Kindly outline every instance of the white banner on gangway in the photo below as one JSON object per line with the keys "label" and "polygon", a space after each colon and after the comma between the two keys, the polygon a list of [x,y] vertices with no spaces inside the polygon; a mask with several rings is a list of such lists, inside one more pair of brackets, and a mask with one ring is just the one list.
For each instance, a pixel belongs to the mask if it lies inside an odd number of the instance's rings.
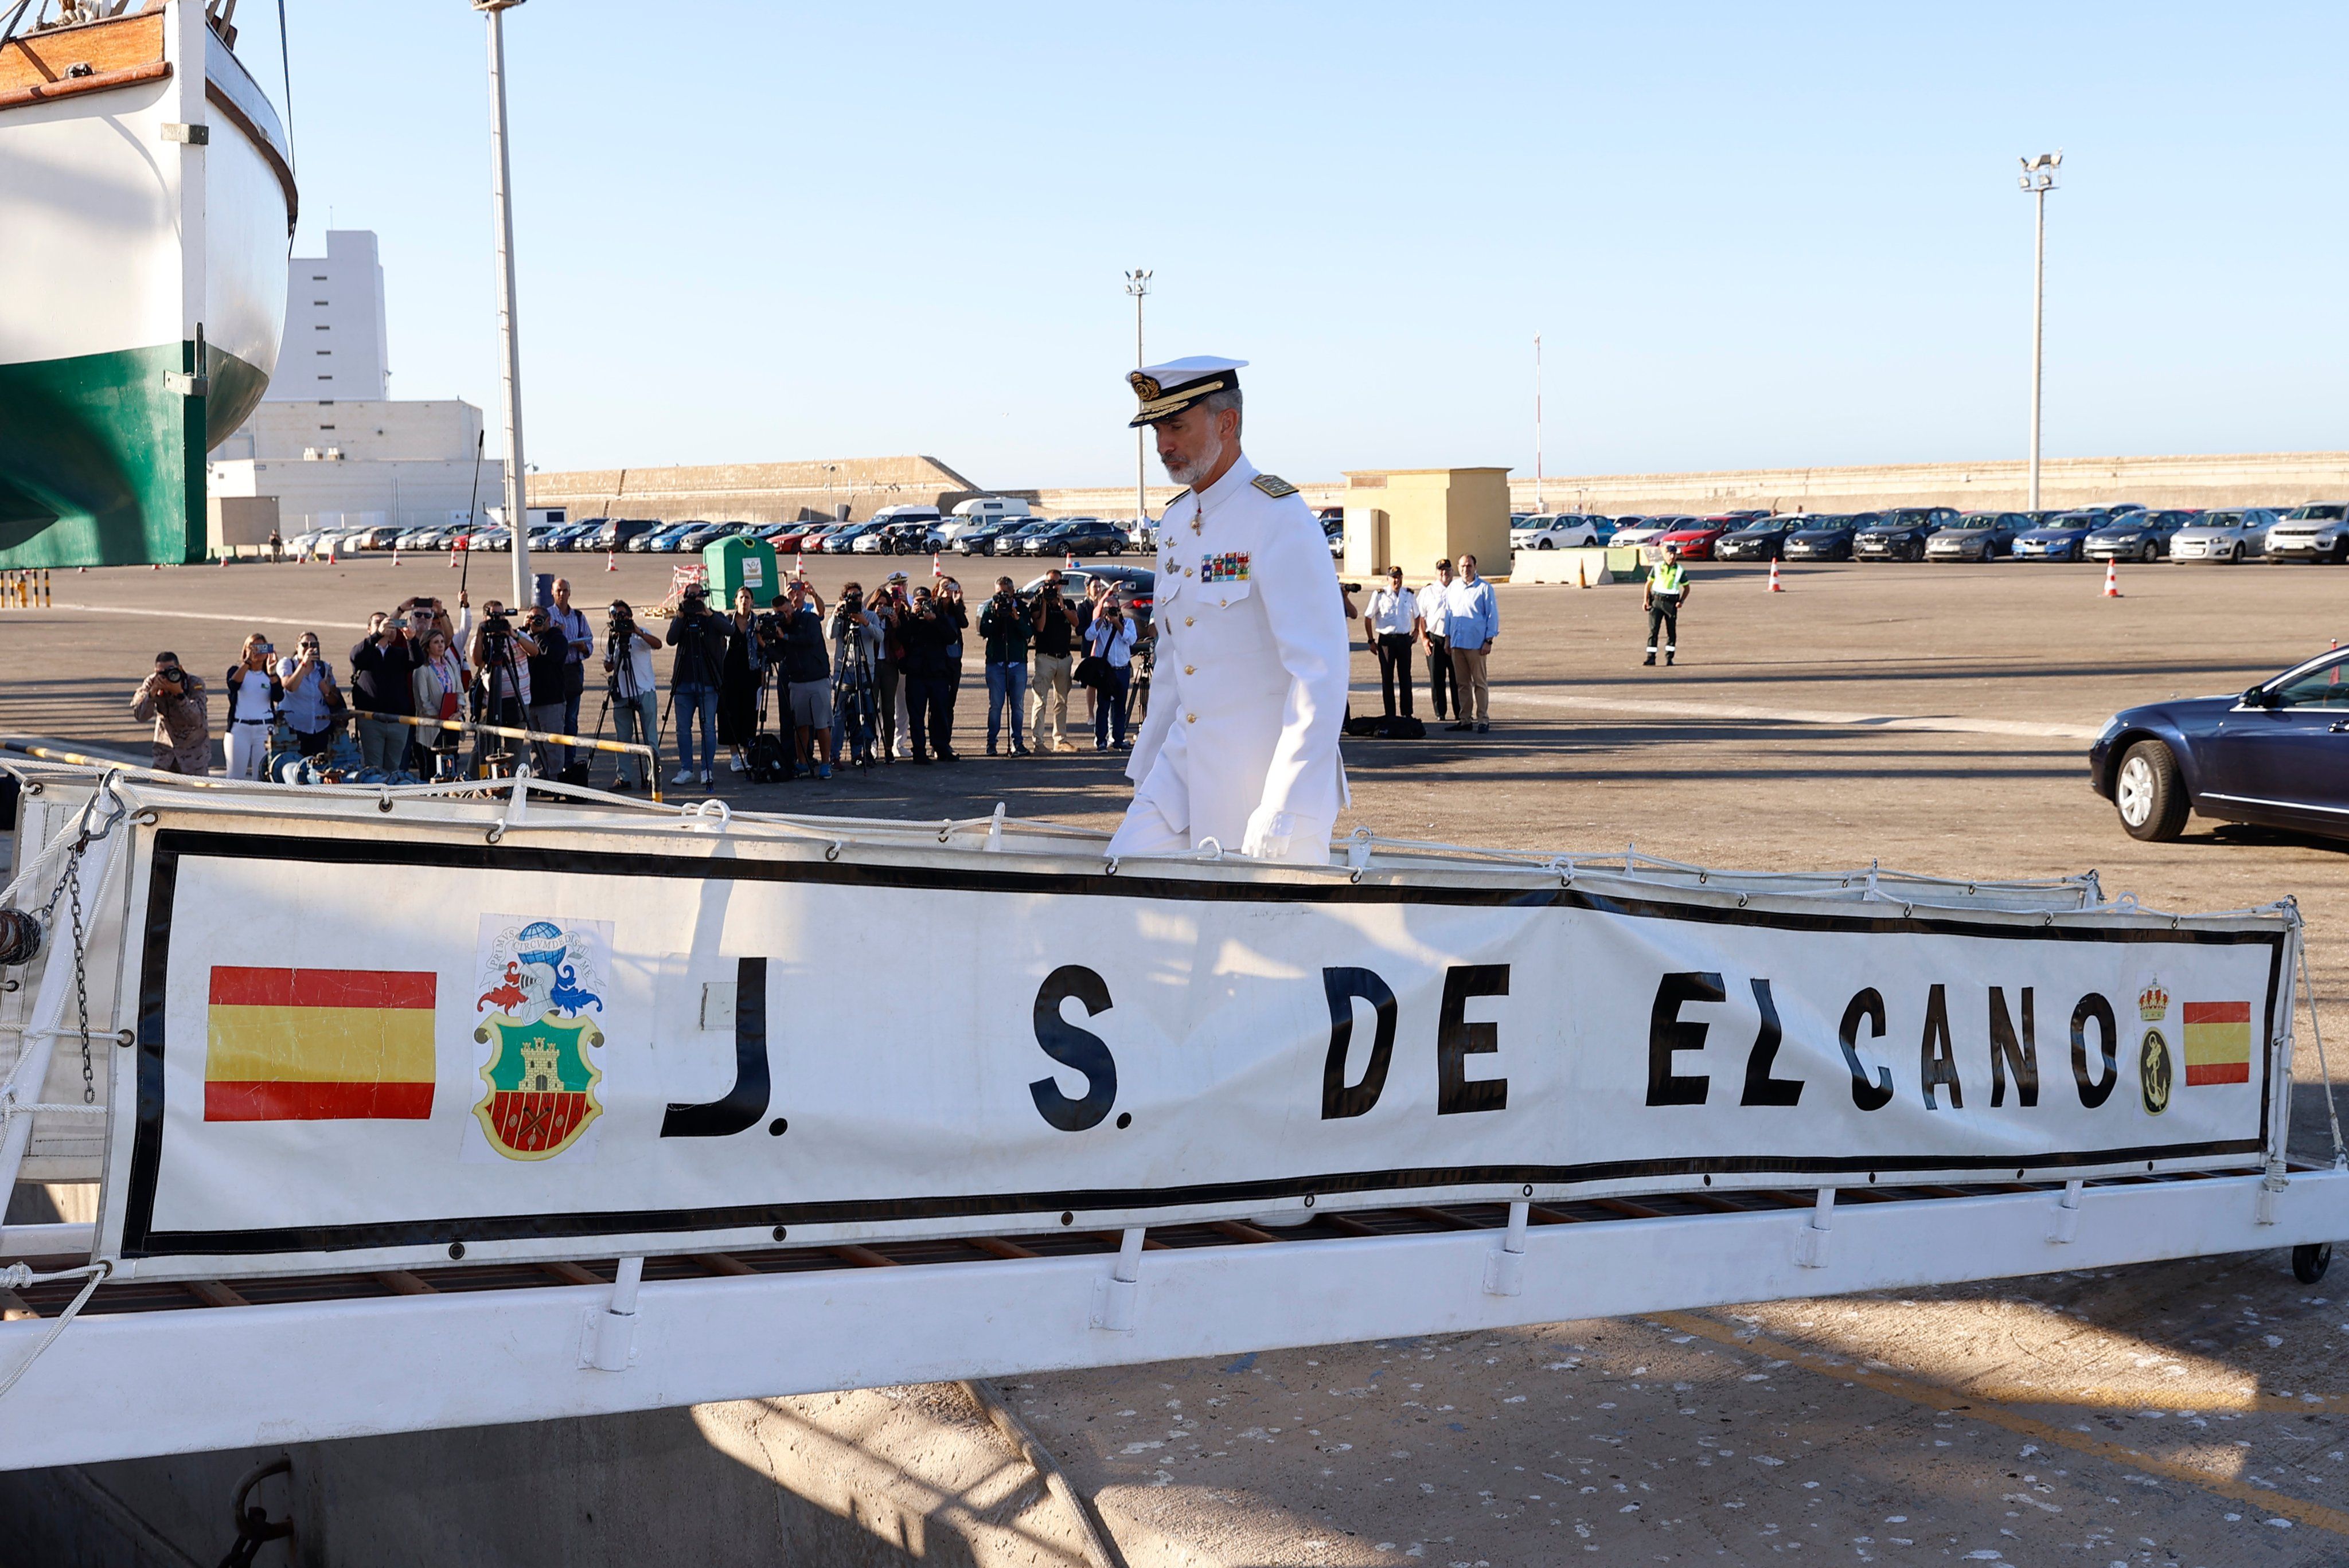
{"label": "white banner on gangway", "polygon": [[136,1070],[117,1073],[99,1246],[142,1274],[197,1276],[1078,1227],[1435,1202],[1565,1199],[1675,1189],[2034,1179],[2259,1165],[2281,1113],[2292,929],[2279,913],[2159,921],[2127,912],[2012,913],[1660,889],[1599,896],[1530,872],[1305,873],[1237,863],[1164,868],[952,848],[930,853],[645,835],[531,834],[485,845],[480,830],[343,822],[223,827],[220,818],[170,811],[139,833],[124,985],[137,1022]]}

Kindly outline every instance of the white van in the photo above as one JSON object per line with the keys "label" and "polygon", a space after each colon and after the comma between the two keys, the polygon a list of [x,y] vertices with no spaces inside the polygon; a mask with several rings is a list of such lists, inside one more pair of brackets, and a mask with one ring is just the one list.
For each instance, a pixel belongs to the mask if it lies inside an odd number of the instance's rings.
{"label": "white van", "polygon": [[963,532],[979,525],[1009,518],[1025,518],[1033,515],[1027,501],[1018,498],[988,496],[972,498],[956,504],[951,516],[942,521],[932,533],[943,543],[950,543]]}

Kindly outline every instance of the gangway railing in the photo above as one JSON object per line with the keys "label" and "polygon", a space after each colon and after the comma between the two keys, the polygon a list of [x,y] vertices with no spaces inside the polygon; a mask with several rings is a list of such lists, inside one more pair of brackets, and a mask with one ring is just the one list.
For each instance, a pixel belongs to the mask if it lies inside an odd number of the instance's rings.
{"label": "gangway railing", "polygon": [[[2312,1279],[2349,1229],[2349,1148],[2324,1168],[2288,1159],[2294,1033],[2308,979],[2295,907],[2172,915],[2078,878],[1964,883],[1881,870],[1754,875],[1609,855],[1530,855],[1355,836],[1324,866],[1271,866],[1221,852],[1112,859],[1100,834],[1004,816],[924,823],[674,808],[539,780],[300,789],[31,761],[0,956],[0,1177],[42,1139],[44,1179],[103,1180],[95,1224],[0,1228],[0,1466],[52,1464],[1540,1323],[2282,1248]],[[869,961],[899,968],[908,933],[928,941],[919,987],[876,990]],[[893,997],[914,1011],[838,1051],[827,1018],[873,1025]]]}

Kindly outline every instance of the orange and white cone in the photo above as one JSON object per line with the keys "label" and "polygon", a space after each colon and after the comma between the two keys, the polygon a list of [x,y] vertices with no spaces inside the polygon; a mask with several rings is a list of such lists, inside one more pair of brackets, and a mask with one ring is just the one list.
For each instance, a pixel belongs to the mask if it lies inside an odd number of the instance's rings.
{"label": "orange and white cone", "polygon": [[801,551],[795,551],[794,576],[803,579],[805,574],[804,561],[804,553]]}
{"label": "orange and white cone", "polygon": [[1785,592],[1780,579],[1779,563],[1775,558],[1771,562],[1767,589],[1769,593],[1776,593]]}
{"label": "orange and white cone", "polygon": [[1064,569],[1072,570],[1078,566],[1078,562],[1072,549],[1066,552]]}
{"label": "orange and white cone", "polygon": [[607,573],[616,572],[616,557],[613,552],[607,550],[607,559],[606,569]]}
{"label": "orange and white cone", "polygon": [[400,563],[398,548],[395,542],[392,553],[391,564],[397,568]]}
{"label": "orange and white cone", "polygon": [[933,552],[933,574],[934,580],[943,580],[945,576],[942,566],[940,552]]}
{"label": "orange and white cone", "polygon": [[2101,595],[2107,598],[2118,598],[2123,596],[2118,584],[2116,562],[2108,560],[2106,575]]}

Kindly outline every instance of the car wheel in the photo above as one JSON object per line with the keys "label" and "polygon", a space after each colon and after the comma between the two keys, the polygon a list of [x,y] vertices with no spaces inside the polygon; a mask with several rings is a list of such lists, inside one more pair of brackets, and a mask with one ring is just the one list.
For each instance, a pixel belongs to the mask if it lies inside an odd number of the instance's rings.
{"label": "car wheel", "polygon": [[2188,813],[2188,803],[2173,754],[2164,742],[2146,739],[2132,746],[2125,755],[2115,780],[2114,800],[2126,831],[2140,841],[2170,841],[2180,836]]}
{"label": "car wheel", "polygon": [[2245,551],[2241,542],[2236,542],[2230,550],[2227,558],[2230,562],[2239,564],[2245,559]]}
{"label": "car wheel", "polygon": [[1553,548],[1552,542],[1546,538],[1537,542],[1536,549],[1543,551],[1547,551]]}
{"label": "car wheel", "polygon": [[2158,549],[2155,543],[2148,542],[2141,548],[2140,558],[2143,562],[2149,563],[2154,562],[2158,557]]}

